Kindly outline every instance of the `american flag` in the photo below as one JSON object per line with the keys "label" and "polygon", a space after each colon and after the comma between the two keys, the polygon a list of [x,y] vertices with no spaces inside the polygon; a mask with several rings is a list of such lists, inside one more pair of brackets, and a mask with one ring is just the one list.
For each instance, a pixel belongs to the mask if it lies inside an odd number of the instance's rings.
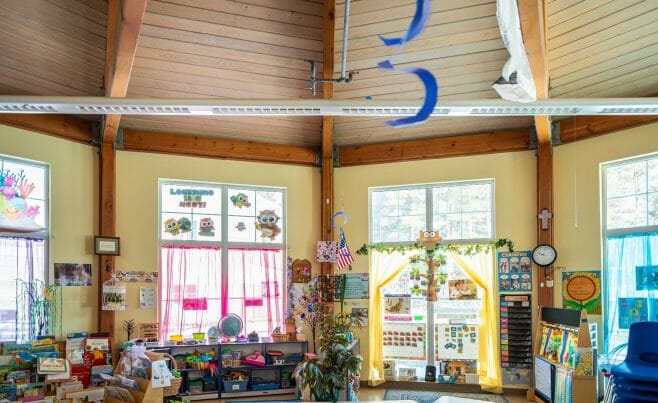
{"label": "american flag", "polygon": [[341,228],[339,232],[339,246],[338,257],[336,261],[337,266],[339,270],[343,268],[352,264],[353,262],[353,258],[349,250],[342,228]]}

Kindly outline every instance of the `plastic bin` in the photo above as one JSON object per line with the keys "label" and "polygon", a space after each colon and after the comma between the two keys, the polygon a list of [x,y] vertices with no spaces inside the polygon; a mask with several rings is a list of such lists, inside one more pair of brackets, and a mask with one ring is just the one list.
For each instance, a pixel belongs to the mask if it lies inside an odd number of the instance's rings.
{"label": "plastic bin", "polygon": [[303,354],[301,353],[292,353],[290,354],[286,354],[285,357],[286,363],[297,363],[301,362],[303,358]]}
{"label": "plastic bin", "polygon": [[279,384],[277,383],[252,383],[251,388],[251,389],[255,391],[280,389],[279,388]]}
{"label": "plastic bin", "polygon": [[248,380],[236,381],[228,381],[224,380],[222,381],[223,385],[223,391],[227,393],[234,392],[242,392],[246,390],[249,381]]}

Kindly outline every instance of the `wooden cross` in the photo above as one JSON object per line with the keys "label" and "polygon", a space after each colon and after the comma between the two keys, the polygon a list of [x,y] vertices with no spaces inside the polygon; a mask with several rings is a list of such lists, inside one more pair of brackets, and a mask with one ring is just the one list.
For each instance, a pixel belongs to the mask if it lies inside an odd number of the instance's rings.
{"label": "wooden cross", "polygon": [[549,219],[552,219],[553,215],[548,209],[542,209],[541,212],[537,217],[541,220],[541,230],[545,230],[549,228]]}

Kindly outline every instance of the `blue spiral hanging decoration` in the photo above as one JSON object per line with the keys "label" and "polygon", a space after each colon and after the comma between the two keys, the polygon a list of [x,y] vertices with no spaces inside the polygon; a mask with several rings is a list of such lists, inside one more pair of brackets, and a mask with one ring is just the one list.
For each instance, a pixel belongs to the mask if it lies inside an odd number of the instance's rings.
{"label": "blue spiral hanging decoration", "polygon": [[[425,98],[422,106],[416,115],[408,117],[387,121],[386,124],[395,127],[401,127],[413,125],[424,122],[431,115],[438,100],[438,86],[435,76],[429,71],[422,68],[396,68],[390,59],[378,63],[378,67],[388,70],[401,72],[416,75],[422,82],[425,88]],[[387,38],[379,36],[385,46],[400,46],[412,40],[422,33],[429,17],[430,4],[430,0],[417,0],[416,5],[416,11],[412,20],[404,36],[395,38]]]}

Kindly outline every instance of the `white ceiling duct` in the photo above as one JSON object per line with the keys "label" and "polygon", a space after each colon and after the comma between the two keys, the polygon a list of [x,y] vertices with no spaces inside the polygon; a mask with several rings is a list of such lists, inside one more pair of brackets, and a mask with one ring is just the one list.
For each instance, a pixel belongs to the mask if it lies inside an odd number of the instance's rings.
{"label": "white ceiling duct", "polygon": [[530,102],[536,100],[536,89],[529,62],[526,53],[521,28],[517,0],[497,0],[497,9],[496,14],[501,34],[502,39],[510,55],[510,56],[503,68],[501,78],[492,84],[493,87],[503,99],[520,102]]}
{"label": "white ceiling duct", "polygon": [[[174,115],[241,116],[371,116],[390,117],[415,115],[419,108],[417,100],[401,101],[349,100],[325,100],[309,99],[305,100],[243,99],[151,99],[91,97],[0,96],[0,113],[53,114],[76,114]],[[519,104],[521,103],[496,99],[461,101],[439,101],[431,116],[527,116],[542,115],[565,116],[592,115],[658,115],[658,98],[570,99],[551,99]]]}

